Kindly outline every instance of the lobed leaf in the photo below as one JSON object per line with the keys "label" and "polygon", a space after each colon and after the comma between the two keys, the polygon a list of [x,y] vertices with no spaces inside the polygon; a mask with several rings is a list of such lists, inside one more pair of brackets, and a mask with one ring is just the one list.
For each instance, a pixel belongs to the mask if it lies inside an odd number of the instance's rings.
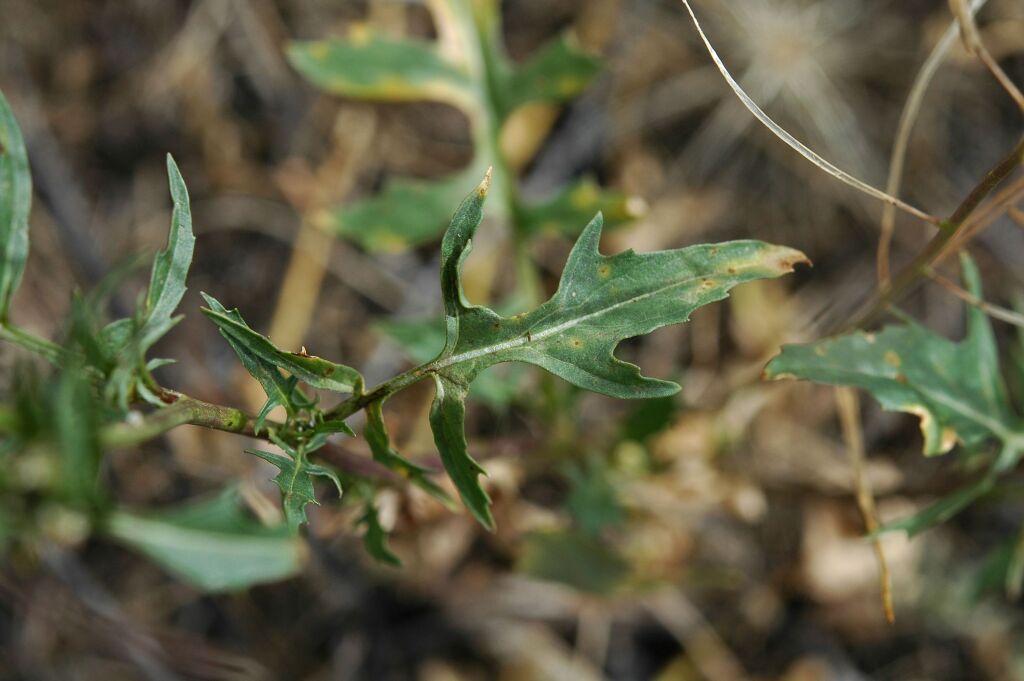
{"label": "lobed leaf", "polygon": [[448,61],[430,44],[406,39],[394,39],[379,34],[364,26],[358,26],[350,33],[349,38],[290,43],[286,54],[294,68],[309,81],[332,94],[366,100],[392,102],[421,101],[438,101],[465,108],[474,102],[473,87],[466,73],[458,66]]}
{"label": "lobed leaf", "polygon": [[684,322],[697,307],[725,298],[733,286],[750,281],[781,276],[807,258],[797,250],[756,241],[737,241],[642,254],[630,251],[607,257],[598,251],[603,218],[596,216],[582,233],[570,255],[555,295],[534,311],[505,318],[484,307],[469,304],[463,296],[459,270],[470,249],[470,239],[480,220],[485,191],[483,186],[460,206],[442,245],[442,292],[445,303],[447,330],[446,348],[432,365],[437,372],[467,385],[480,370],[499,362],[518,361],[536,364],[580,387],[619,398],[650,398],[674,394],[680,387],[674,383],[642,377],[638,367],[615,359],[614,351],[620,340],[645,334],[666,325]]}
{"label": "lobed leaf", "polygon": [[680,390],[676,383],[643,377],[638,367],[616,359],[614,353],[619,341],[687,320],[691,312],[702,305],[727,297],[730,288],[743,282],[780,276],[807,259],[799,251],[756,241],[739,241],[644,254],[629,251],[608,257],[598,251],[603,218],[598,214],[588,225],[573,248],[554,297],[532,311],[506,318],[487,308],[468,303],[461,285],[461,267],[471,248],[471,239],[480,222],[490,176],[460,204],[442,241],[441,284],[446,320],[446,342],[441,354],[424,368],[435,377],[436,395],[429,419],[445,466],[469,509],[486,527],[491,525],[487,496],[478,484],[479,465],[469,456],[463,429],[466,388],[483,369],[502,362],[532,363],[582,388],[621,398],[647,398],[671,395]]}
{"label": "lobed leaf", "polygon": [[[1013,468],[1024,451],[1024,425],[1012,410],[999,366],[997,347],[989,319],[977,307],[967,307],[967,333],[963,342],[952,342],[915,323],[887,327],[877,334],[858,332],[809,344],[784,346],[781,353],[766,366],[765,377],[774,379],[797,378],[826,384],[855,386],[867,390],[885,409],[910,413],[918,417],[923,437],[923,453],[928,456],[946,453],[958,442],[972,449],[994,440],[999,441],[1002,449],[984,476],[917,513],[881,528],[880,532],[902,530],[912,535],[946,520],[993,489],[999,474]],[[966,288],[979,299],[982,295],[979,271],[967,255],[962,253],[961,264]]]}
{"label": "lobed leaf", "polygon": [[[765,371],[766,378],[796,378],[834,385],[848,385],[863,388],[872,394],[885,409],[911,413],[919,418],[924,441],[924,455],[947,453],[957,441],[972,447],[995,438],[1018,449],[1024,447],[1016,419],[1011,410],[999,367],[997,350],[991,326],[983,312],[969,306],[966,338],[960,343],[952,342],[915,323],[887,327],[877,334],[858,332],[809,344],[784,346],[782,353],[768,364]],[[980,278],[973,263],[964,256],[962,263],[965,281],[972,293],[980,295]]]}
{"label": "lobed leaf", "polygon": [[227,311],[219,302],[204,293],[204,298],[210,306],[201,311],[214,322],[225,337],[234,345],[244,348],[246,354],[266,364],[286,371],[296,378],[313,387],[343,393],[361,392],[363,384],[362,377],[355,369],[304,353],[293,353],[280,350],[266,337],[256,332],[246,324],[237,310]]}
{"label": "lobed leaf", "polygon": [[11,300],[21,281],[29,248],[28,222],[31,205],[32,185],[27,152],[20,129],[4,95],[0,91],[0,325],[7,322]]}
{"label": "lobed leaf", "polygon": [[178,577],[206,591],[238,590],[257,584],[280,580],[297,574],[303,565],[305,553],[301,540],[285,527],[267,528],[247,517],[239,506],[239,494],[233,489],[212,500],[199,502],[170,512],[151,514],[139,514],[118,510],[110,516],[106,529],[109,535],[146,555]]}
{"label": "lobed leaf", "polygon": [[139,341],[140,348],[143,352],[151,346],[179,320],[173,316],[186,291],[186,278],[192,260],[195,242],[192,226],[189,198],[186,186],[178,168],[172,157],[168,153],[166,162],[173,207],[167,247],[156,255],[152,268],[150,284],[145,301]]}
{"label": "lobed leaf", "polygon": [[335,472],[325,467],[310,463],[302,456],[291,457],[255,449],[245,449],[246,453],[256,456],[276,466],[280,471],[274,480],[282,494],[282,504],[287,522],[290,528],[297,530],[300,525],[307,522],[305,508],[307,504],[320,505],[316,499],[311,476],[327,477],[334,483],[340,496],[344,493],[340,480]]}
{"label": "lobed leaf", "polygon": [[[249,374],[260,383],[268,399],[256,421],[256,432],[260,430],[266,417],[273,408],[279,405],[285,407],[289,414],[294,413],[295,408],[291,401],[294,387],[281,373],[276,366],[250,350],[248,346],[236,340],[234,336],[220,328],[220,333],[228,342]],[[205,293],[201,293],[211,312],[223,317],[230,318],[239,324],[245,324],[237,310],[229,311],[215,299]]]}

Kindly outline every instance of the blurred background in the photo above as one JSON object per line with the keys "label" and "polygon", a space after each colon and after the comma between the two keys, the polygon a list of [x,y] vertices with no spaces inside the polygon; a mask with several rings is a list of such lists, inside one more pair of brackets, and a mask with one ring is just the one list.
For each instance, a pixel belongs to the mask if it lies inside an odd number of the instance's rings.
{"label": "blurred background", "polygon": [[[685,387],[671,400],[630,403],[578,392],[529,372],[507,372],[469,407],[470,446],[488,470],[498,529],[489,535],[464,512],[453,514],[413,489],[388,488],[378,502],[402,568],[381,567],[365,554],[346,508],[325,487],[310,514],[307,565],[300,577],[238,593],[203,594],[115,543],[95,538],[55,563],[10,562],[0,583],[0,679],[415,679],[423,681],[582,679],[685,681],[1006,680],[1024,678],[1024,613],[990,575],[1018,536],[1024,511],[1019,494],[991,500],[910,541],[893,534],[882,542],[892,574],[897,620],[890,626],[882,614],[875,555],[864,534],[831,389],[799,383],[761,383],[760,371],[782,343],[818,338],[846,319],[873,291],[881,206],[817,171],[753,120],[715,70],[682,5],[674,0],[509,0],[501,3],[503,43],[516,62],[566,30],[602,60],[602,69],[578,98],[518,114],[503,141],[524,197],[543,197],[585,175],[622,194],[630,217],[605,237],[604,251],[653,250],[737,238],[758,238],[802,249],[816,265],[781,280],[741,286],[728,301],[698,311],[690,322],[626,344],[619,354]],[[319,92],[288,65],[286,43],[344,35],[358,24],[427,41],[437,37],[429,8],[412,0],[0,0],[0,84],[25,132],[36,186],[29,267],[14,309],[23,326],[54,336],[74,288],[88,289],[129,256],[163,247],[170,210],[163,156],[173,153],[189,186],[198,241],[182,321],[158,350],[179,363],[160,371],[163,384],[203,399],[258,410],[263,399],[214,328],[197,311],[207,290],[277,342],[357,366],[372,385],[411,365],[416,339],[381,327],[439,314],[437,241],[377,251],[321,230],[325,209],[372,196],[392,177],[438,178],[456,172],[474,157],[466,115],[439,103],[370,103]],[[952,20],[946,2],[935,0],[698,0],[693,4],[718,52],[754,99],[787,129],[837,166],[883,187],[900,112],[919,66]],[[927,93],[908,151],[903,197],[937,215],[946,215],[1022,134],[1021,116],[986,70],[957,43]],[[155,510],[237,483],[255,513],[273,518],[279,500],[269,467],[242,452],[240,438],[187,426],[148,446],[112,455],[107,474],[121,504]],[[915,418],[887,413],[862,397],[867,468],[882,520],[901,517],[957,486],[964,475],[952,457],[924,460]],[[991,300],[1005,303],[1021,292],[1024,232],[1007,218],[973,242]],[[1024,83],[1024,2],[991,0],[978,18],[987,45],[1016,83]],[[387,418],[400,451],[428,465],[438,465],[425,415],[432,391],[420,385],[389,402]],[[937,286],[922,287],[902,308],[948,338],[962,333],[963,305]],[[486,247],[471,263],[477,303],[508,300],[516,289],[515,265]],[[573,236],[551,231],[529,241],[544,292],[553,292]],[[930,227],[899,217],[893,262],[906,262],[931,235]],[[362,440],[349,440],[340,449],[354,460],[369,457]],[[996,325],[1003,348],[1017,343],[1013,328]],[[0,364],[9,371],[15,353],[4,348]],[[112,303],[131,310],[130,294]]]}

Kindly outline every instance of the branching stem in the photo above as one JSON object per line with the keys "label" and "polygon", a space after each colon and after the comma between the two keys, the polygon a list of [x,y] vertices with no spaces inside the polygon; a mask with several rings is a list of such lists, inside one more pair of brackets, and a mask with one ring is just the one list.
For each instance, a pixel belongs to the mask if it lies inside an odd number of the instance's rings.
{"label": "branching stem", "polygon": [[940,223],[940,230],[932,239],[918,256],[900,271],[889,286],[881,290],[875,300],[863,314],[857,316],[847,329],[864,327],[875,321],[883,312],[915,283],[937,259],[952,239],[956,238],[968,219],[986,197],[1004,180],[1024,163],[1024,136],[1015,147],[989,171],[960,204],[948,219]]}

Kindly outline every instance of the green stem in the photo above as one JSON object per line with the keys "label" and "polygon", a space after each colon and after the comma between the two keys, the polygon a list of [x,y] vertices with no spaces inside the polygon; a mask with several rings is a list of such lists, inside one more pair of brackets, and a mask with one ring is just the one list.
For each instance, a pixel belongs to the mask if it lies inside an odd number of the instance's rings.
{"label": "green stem", "polygon": [[541,303],[542,289],[540,279],[528,250],[528,240],[522,233],[521,203],[516,179],[501,148],[500,140],[506,109],[501,97],[502,68],[506,68],[501,45],[500,29],[497,8],[490,2],[473,3],[463,0],[457,3],[460,38],[469,60],[469,68],[475,84],[477,104],[473,124],[474,144],[493,166],[491,195],[497,202],[504,217],[510,225],[516,277],[520,291],[524,291],[529,301],[536,304]]}
{"label": "green stem", "polygon": [[986,197],[1005,179],[1024,163],[1024,136],[1015,147],[989,171],[961,203],[947,220],[941,223],[939,233],[935,235],[922,252],[897,275],[889,286],[881,290],[875,302],[848,328],[862,328],[875,321],[881,313],[900,297],[916,282],[921,278],[950,241],[958,234],[968,219]]}
{"label": "green stem", "polygon": [[383,400],[396,393],[427,377],[436,370],[436,360],[415,367],[384,382],[370,391],[353,396],[345,400],[323,415],[325,420],[343,420],[375,402]]}
{"label": "green stem", "polygon": [[256,437],[254,429],[255,418],[238,409],[214,404],[165,390],[161,393],[166,396],[174,395],[178,399],[167,407],[158,410],[135,422],[128,421],[105,427],[100,433],[100,442],[104,447],[117,448],[128,448],[144,443],[182,425],[195,425],[218,430]]}
{"label": "green stem", "polygon": [[59,345],[30,333],[18,327],[5,323],[0,325],[0,340],[11,342],[20,346],[40,356],[55,365],[59,364],[64,351]]}

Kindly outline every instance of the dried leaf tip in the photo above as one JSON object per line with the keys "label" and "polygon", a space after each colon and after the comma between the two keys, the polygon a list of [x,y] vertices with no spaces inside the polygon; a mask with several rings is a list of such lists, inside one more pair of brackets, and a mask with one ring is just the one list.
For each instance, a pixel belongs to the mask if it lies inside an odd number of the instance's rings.
{"label": "dried leaf tip", "polygon": [[489,166],[482,181],[478,186],[477,190],[480,198],[485,198],[489,190],[491,184],[492,178],[493,166]]}
{"label": "dried leaf tip", "polygon": [[778,247],[776,256],[773,263],[778,270],[784,272],[792,272],[797,264],[803,264],[809,266],[813,266],[812,262],[805,254],[798,250],[785,247]]}

